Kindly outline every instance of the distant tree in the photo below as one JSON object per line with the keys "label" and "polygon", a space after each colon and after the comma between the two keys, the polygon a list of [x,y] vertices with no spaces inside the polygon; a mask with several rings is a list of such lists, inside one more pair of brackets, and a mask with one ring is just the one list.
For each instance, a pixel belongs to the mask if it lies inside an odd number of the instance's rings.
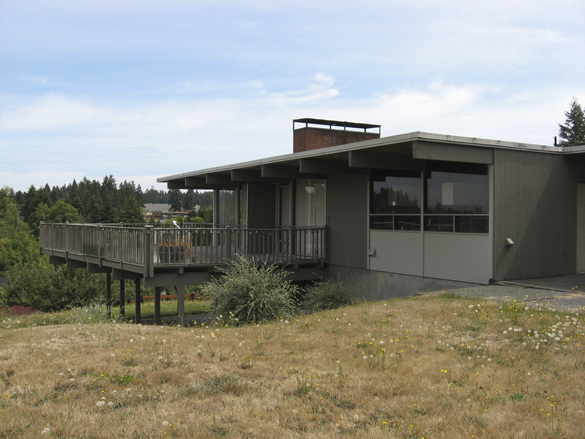
{"label": "distant tree", "polygon": [[120,212],[118,219],[119,222],[133,224],[140,224],[145,222],[144,218],[144,214],[142,208],[138,202],[135,197],[130,197],[126,200],[126,204]]}
{"label": "distant tree", "polygon": [[0,188],[0,275],[7,272],[11,267],[18,263],[23,263],[34,260],[39,257],[38,244],[29,230],[28,224],[20,218],[19,209],[12,189],[8,187]]}
{"label": "distant tree", "polygon": [[207,206],[201,210],[201,215],[205,222],[206,223],[213,223],[213,207],[211,206]]}
{"label": "distant tree", "polygon": [[63,200],[59,200],[54,206],[50,207],[46,203],[42,202],[38,205],[35,211],[30,218],[31,227],[35,236],[38,236],[39,230],[39,225],[41,221],[52,223],[81,223],[81,217],[77,209],[72,205]]}
{"label": "distant tree", "polygon": [[171,206],[170,210],[173,211],[177,212],[179,211],[183,211],[182,196],[180,190],[176,189],[172,190],[169,190],[169,203]]}
{"label": "distant tree", "polygon": [[577,100],[574,97],[570,105],[570,110],[565,113],[566,118],[565,125],[559,124],[560,129],[559,132],[559,136],[562,140],[559,143],[560,146],[568,146],[585,145],[585,114]]}

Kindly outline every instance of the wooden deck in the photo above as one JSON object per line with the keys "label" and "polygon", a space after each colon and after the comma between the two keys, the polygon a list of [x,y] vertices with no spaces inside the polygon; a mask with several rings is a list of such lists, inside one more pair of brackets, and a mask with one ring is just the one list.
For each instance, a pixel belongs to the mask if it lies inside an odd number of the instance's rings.
{"label": "wooden deck", "polygon": [[292,279],[305,280],[323,277],[326,263],[326,227],[295,227],[268,229],[224,228],[185,224],[181,229],[174,228],[117,224],[54,224],[40,223],[40,249],[42,254],[49,255],[51,263],[63,263],[72,268],[85,268],[91,273],[105,273],[107,277],[106,286],[106,303],[110,314],[112,303],[112,280],[120,280],[120,315],[125,316],[125,279],[134,279],[135,285],[134,299],[136,311],[135,323],[141,323],[140,303],[142,298],[141,283],[146,287],[154,287],[155,311],[154,323],[160,324],[161,287],[177,286],[177,298],[178,322],[183,325],[185,286],[201,284],[210,280],[218,273],[215,267],[221,267],[238,255],[243,255],[261,262],[276,263],[292,269],[288,276]]}
{"label": "wooden deck", "polygon": [[155,277],[157,271],[182,270],[199,270],[222,265],[239,254],[264,262],[290,266],[309,265],[323,265],[326,261],[326,227],[293,227],[270,229],[252,229],[236,227],[194,227],[188,224],[183,228],[156,228],[150,225],[140,226],[113,224],[52,224],[42,223],[40,227],[40,252],[56,258],[141,274],[145,278]]}

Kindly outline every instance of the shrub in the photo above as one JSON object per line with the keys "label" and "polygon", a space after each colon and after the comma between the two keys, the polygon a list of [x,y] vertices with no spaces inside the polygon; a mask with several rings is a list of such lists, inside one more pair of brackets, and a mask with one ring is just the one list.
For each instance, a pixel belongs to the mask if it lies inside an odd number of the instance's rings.
{"label": "shrub", "polygon": [[0,286],[0,311],[6,304],[6,293],[3,287]]}
{"label": "shrub", "polygon": [[18,305],[45,311],[49,311],[71,307],[80,306],[104,300],[106,287],[104,277],[89,274],[83,269],[67,269],[64,265],[56,266],[49,264],[47,256],[34,261],[13,266],[8,273],[8,281],[4,286],[7,306]]}
{"label": "shrub", "polygon": [[334,309],[355,303],[357,300],[356,288],[349,279],[329,279],[323,279],[312,285],[306,288],[306,292],[302,302],[302,308],[307,312],[313,312],[330,309]]}
{"label": "shrub", "polygon": [[239,322],[254,322],[274,320],[280,317],[292,315],[295,311],[296,303],[295,296],[298,292],[298,288],[285,278],[287,274],[283,268],[273,264],[260,264],[241,255],[237,255],[234,260],[228,263],[226,268],[222,270],[224,275],[208,283],[204,289],[204,295],[209,295],[213,298],[211,317],[215,319],[222,318],[227,319],[231,318]]}

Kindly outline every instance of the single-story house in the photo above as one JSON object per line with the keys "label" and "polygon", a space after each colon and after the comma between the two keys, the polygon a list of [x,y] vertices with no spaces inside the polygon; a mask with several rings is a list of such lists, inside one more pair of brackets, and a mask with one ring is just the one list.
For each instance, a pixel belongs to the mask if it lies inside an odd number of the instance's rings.
{"label": "single-story house", "polygon": [[[305,118],[293,120],[293,153],[158,178],[171,189],[214,190],[214,224],[182,224],[180,229],[168,225],[44,224],[40,226],[40,250],[53,262],[108,275],[108,297],[111,279],[120,279],[123,298],[123,279],[135,279],[137,300],[141,286],[154,287],[159,299],[161,287],[194,285],[209,281],[221,265],[238,253],[286,266],[293,280],[310,280],[319,277],[348,276],[361,283],[368,299],[380,299],[423,291],[521,279],[569,275],[585,272],[585,146],[559,147],[418,132],[382,137],[380,125]],[[183,295],[179,294],[179,315]]]}
{"label": "single-story house", "polygon": [[216,225],[253,228],[306,227],[322,226],[327,228],[326,257],[328,277],[348,273],[360,280],[373,297],[384,297],[400,289],[407,292],[438,287],[466,284],[486,284],[497,281],[566,275],[585,272],[585,145],[565,148],[419,132],[381,137],[379,125],[316,119],[298,119],[293,122],[294,150],[292,154],[167,176],[158,179],[172,189],[214,189],[216,196]]}

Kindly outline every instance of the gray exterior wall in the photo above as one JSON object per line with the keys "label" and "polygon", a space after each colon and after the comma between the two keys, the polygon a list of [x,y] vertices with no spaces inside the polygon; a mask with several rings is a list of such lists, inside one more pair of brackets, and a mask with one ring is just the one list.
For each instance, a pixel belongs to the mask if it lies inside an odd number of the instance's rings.
{"label": "gray exterior wall", "polygon": [[274,184],[248,183],[248,227],[253,228],[274,228],[276,223],[276,188]]}
{"label": "gray exterior wall", "polygon": [[356,289],[364,299],[372,301],[409,296],[416,293],[471,287],[478,285],[474,283],[461,282],[400,274],[367,270],[351,269],[335,266],[328,266],[328,277],[336,279],[340,277],[343,279],[347,278],[356,285]]}
{"label": "gray exterior wall", "polygon": [[[583,182],[583,159],[577,156],[560,156],[549,154],[497,149],[494,154],[494,280],[510,280],[576,274],[576,184],[579,179]],[[510,246],[506,245],[506,238],[511,238],[515,244]]]}
{"label": "gray exterior wall", "polygon": [[329,229],[328,242],[328,248],[329,264],[334,266],[367,269],[368,237],[368,203],[369,177],[362,175],[329,175],[326,184],[326,201],[327,207],[326,212]]}

